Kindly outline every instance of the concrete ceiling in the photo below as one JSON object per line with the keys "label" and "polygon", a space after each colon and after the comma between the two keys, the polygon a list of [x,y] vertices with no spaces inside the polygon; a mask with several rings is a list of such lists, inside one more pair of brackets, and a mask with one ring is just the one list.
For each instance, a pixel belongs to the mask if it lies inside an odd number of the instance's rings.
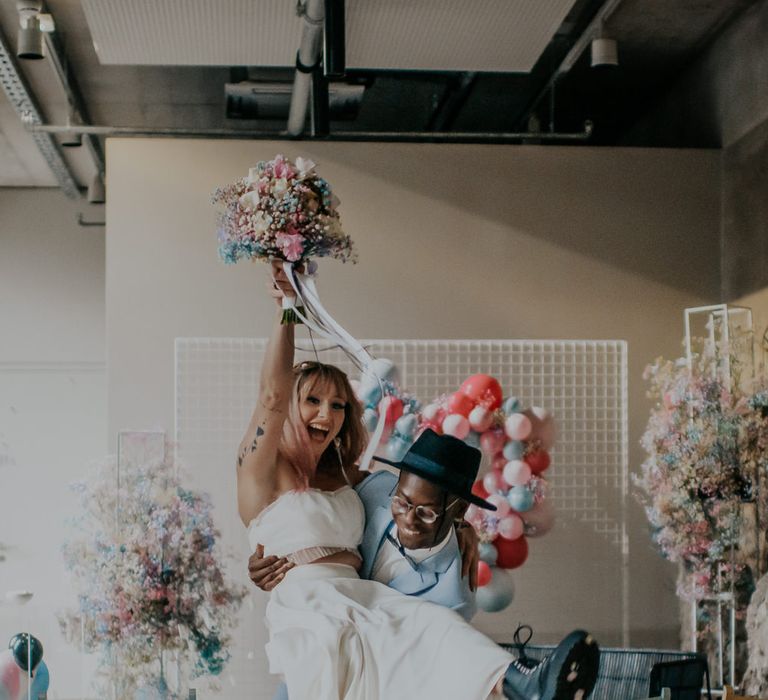
{"label": "concrete ceiling", "polygon": [[[594,144],[654,146],[654,134],[644,133],[643,142],[631,142],[632,127],[646,110],[661,99],[671,82],[699,57],[726,26],[755,0],[621,0],[604,24],[603,34],[619,41],[621,67],[597,72],[588,66],[588,49],[558,82],[554,96],[542,92],[557,67],[604,5],[604,0],[395,0],[347,0],[347,82],[366,88],[355,118],[331,122],[331,130],[409,132],[452,131],[493,133],[527,130],[532,113],[547,129],[553,104],[556,131],[580,131],[586,118],[595,121]],[[291,80],[290,58],[298,46],[301,27],[293,0],[155,0],[46,0],[45,8],[55,19],[57,36],[93,124],[153,128],[223,129],[277,131],[285,128],[285,117],[228,119],[225,108],[224,85],[246,79],[266,82]],[[56,186],[55,179],[4,94],[0,93],[0,186]],[[48,60],[17,63],[48,124],[66,124],[67,101]],[[96,170],[87,149],[66,149],[64,157],[79,185],[84,188]],[[0,0],[0,31],[15,54],[18,19],[14,0]],[[245,18],[259,29],[242,31]],[[275,41],[258,41],[258,31]],[[718,143],[684,144],[713,147]]]}

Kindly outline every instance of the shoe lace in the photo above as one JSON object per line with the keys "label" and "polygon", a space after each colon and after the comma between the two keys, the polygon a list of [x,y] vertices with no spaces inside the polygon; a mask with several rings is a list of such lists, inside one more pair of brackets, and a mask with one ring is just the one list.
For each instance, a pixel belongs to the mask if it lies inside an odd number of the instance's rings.
{"label": "shoe lace", "polygon": [[[526,655],[525,648],[532,638],[533,634],[533,628],[529,625],[523,624],[519,624],[513,635],[513,641],[518,653],[518,657],[517,661],[519,665],[527,669],[533,669],[539,663]],[[527,632],[527,636],[523,641],[522,634]]]}

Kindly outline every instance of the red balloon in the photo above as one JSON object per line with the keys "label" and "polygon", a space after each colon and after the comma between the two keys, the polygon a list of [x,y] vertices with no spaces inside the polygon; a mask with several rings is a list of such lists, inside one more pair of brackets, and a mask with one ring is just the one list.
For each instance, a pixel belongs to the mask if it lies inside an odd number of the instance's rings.
{"label": "red balloon", "polygon": [[522,536],[514,540],[509,540],[500,536],[495,539],[493,543],[496,548],[498,553],[497,566],[506,569],[512,569],[521,566],[526,560],[528,556],[528,546],[526,537]]}
{"label": "red balloon", "polygon": [[481,405],[488,409],[489,411],[493,411],[500,407],[502,402],[502,390],[498,381],[494,378],[488,375],[482,374],[477,374],[470,377],[463,382],[460,388],[460,392],[471,398],[474,403]]}
{"label": "red balloon", "polygon": [[483,484],[482,479],[477,479],[479,480],[475,481],[471,489],[472,494],[482,499],[487,499],[489,495]]}
{"label": "red balloon", "polygon": [[477,567],[477,583],[478,587],[482,587],[486,586],[490,582],[492,578],[492,573],[491,568],[485,561],[479,560]]}
{"label": "red balloon", "polygon": [[524,461],[528,464],[533,474],[539,474],[547,469],[550,464],[550,458],[548,453],[544,450],[538,450],[524,456]]}
{"label": "red balloon", "polygon": [[380,402],[378,408],[380,416],[383,412],[385,420],[385,425],[390,426],[400,418],[403,414],[403,404],[401,400],[393,396],[385,396]]}
{"label": "red balloon", "polygon": [[475,403],[470,397],[463,393],[459,392],[454,392],[448,400],[448,414],[455,413],[467,417],[474,407]]}

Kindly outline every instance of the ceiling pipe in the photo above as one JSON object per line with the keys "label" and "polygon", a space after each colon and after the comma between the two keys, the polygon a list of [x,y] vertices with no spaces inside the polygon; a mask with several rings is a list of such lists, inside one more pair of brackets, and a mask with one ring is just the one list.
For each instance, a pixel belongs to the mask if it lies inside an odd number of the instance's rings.
{"label": "ceiling pipe", "polygon": [[[488,132],[414,131],[407,132],[389,131],[335,131],[328,136],[320,137],[324,140],[345,141],[462,141],[470,142],[481,141],[586,141],[592,135],[593,126],[590,121],[585,121],[583,131],[558,133],[550,132]],[[285,139],[285,132],[224,129],[168,128],[150,127],[128,127],[85,125],[54,125],[32,124],[26,128],[33,133],[53,134],[69,132],[106,136],[138,136],[220,138],[236,138],[264,140],[276,140]],[[312,137],[303,136],[304,140],[312,140]]]}
{"label": "ceiling pipe", "polygon": [[[30,130],[30,126],[43,125],[43,118],[32,94],[21,75],[13,55],[0,31],[0,85],[23,124]],[[65,196],[71,199],[76,199],[81,195],[72,172],[62,156],[58,146],[50,134],[44,131],[33,132],[33,138],[39,150],[52,172]]]}
{"label": "ceiling pipe", "polygon": [[[66,57],[62,46],[55,34],[45,33],[44,40],[48,56],[55,75],[68,100],[70,111],[70,119],[72,126],[89,125],[91,121],[86,105],[79,88],[77,81],[68,68]],[[105,160],[101,145],[96,137],[88,134],[85,141],[96,170],[103,175],[105,171]],[[87,132],[77,131],[70,129],[70,134],[87,134]]]}
{"label": "ceiling pipe", "polygon": [[605,21],[613,14],[617,7],[621,4],[622,0],[606,0],[558,66],[550,76],[545,85],[530,104],[520,121],[524,124],[540,102],[548,93],[554,89],[559,78],[570,71],[586,48],[590,46],[593,39],[598,36]]}
{"label": "ceiling pipe", "polygon": [[299,13],[303,21],[301,41],[296,60],[296,68],[287,126],[288,136],[297,137],[303,133],[310,99],[312,80],[312,72],[319,66],[324,18],[324,0],[305,0],[304,4],[299,4]]}

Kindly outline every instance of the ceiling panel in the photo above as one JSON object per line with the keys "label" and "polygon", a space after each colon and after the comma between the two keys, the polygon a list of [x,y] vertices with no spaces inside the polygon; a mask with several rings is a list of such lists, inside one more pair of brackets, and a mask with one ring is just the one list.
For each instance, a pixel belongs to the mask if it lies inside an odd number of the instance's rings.
{"label": "ceiling panel", "polygon": [[[391,0],[347,0],[347,64],[350,69],[452,70],[529,72],[576,0]],[[293,66],[302,26],[291,0],[138,0],[83,0],[83,7],[101,64],[149,65]]]}

